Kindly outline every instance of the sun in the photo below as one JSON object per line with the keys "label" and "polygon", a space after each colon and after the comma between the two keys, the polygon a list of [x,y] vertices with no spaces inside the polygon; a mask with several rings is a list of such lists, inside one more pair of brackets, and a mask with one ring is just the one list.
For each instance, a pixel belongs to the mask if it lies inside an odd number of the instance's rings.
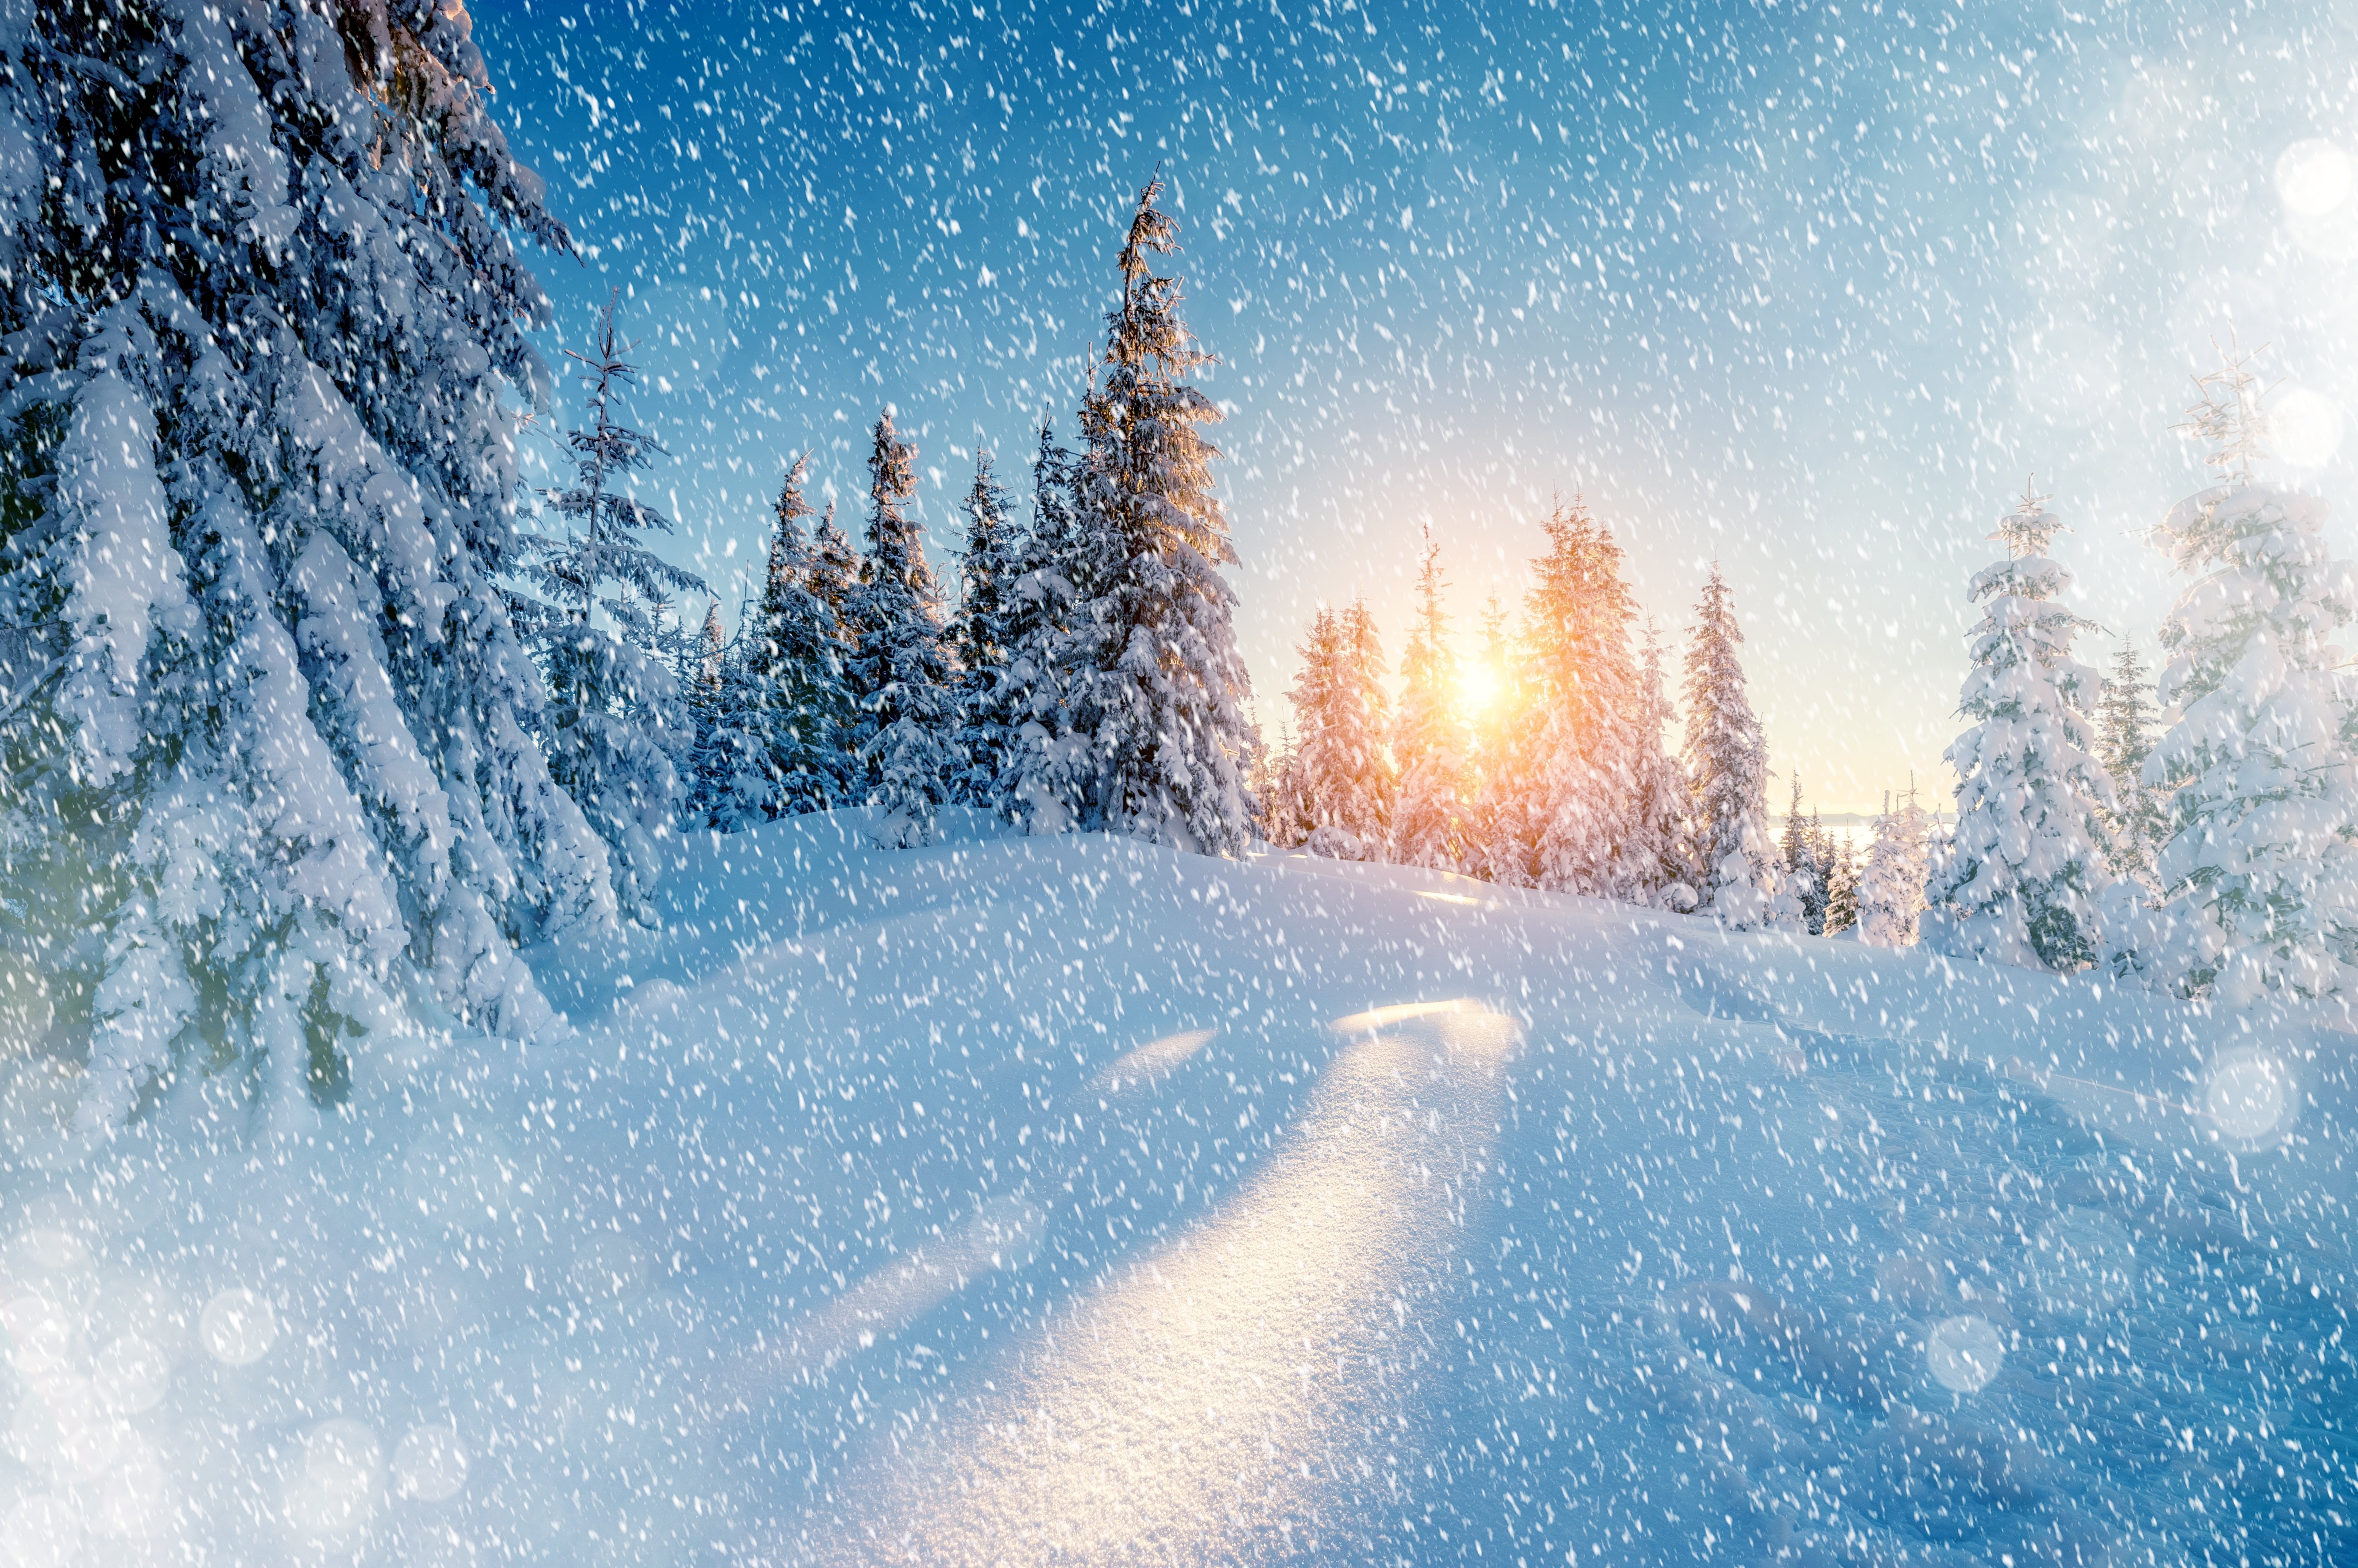
{"label": "sun", "polygon": [[1461,666],[1459,677],[1460,696],[1466,716],[1469,719],[1477,718],[1487,710],[1498,698],[1499,685],[1498,672],[1486,662],[1471,662]]}

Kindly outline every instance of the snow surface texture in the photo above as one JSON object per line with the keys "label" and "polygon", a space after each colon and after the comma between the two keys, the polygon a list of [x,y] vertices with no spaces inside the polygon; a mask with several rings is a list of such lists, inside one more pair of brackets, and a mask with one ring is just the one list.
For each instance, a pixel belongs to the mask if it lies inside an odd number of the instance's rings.
{"label": "snow surface texture", "polygon": [[1259,1560],[2019,1564],[2351,1562],[2351,1035],[2295,1022],[2226,1020],[2095,984],[1494,888],[1443,874],[1273,855],[1225,864],[1104,837],[1009,839],[949,809],[932,849],[881,852],[859,811],[700,839],[658,894],[663,929],[528,957],[579,1038],[527,1047],[422,1026],[359,1045],[351,1104],[312,1138],[150,1121],[110,1136],[72,1132],[73,1074],[25,1055],[7,1063],[0,1553],[29,1563],[677,1563]]}

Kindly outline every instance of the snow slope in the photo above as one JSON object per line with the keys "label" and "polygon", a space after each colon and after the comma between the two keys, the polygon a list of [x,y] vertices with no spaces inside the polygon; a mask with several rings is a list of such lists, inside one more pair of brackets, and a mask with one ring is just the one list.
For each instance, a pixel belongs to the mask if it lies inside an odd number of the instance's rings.
{"label": "snow slope", "polygon": [[96,1147],[69,1136],[72,1069],[19,1055],[5,1062],[6,1240],[0,1312],[10,1342],[0,1545],[23,1563],[632,1563],[1361,1561],[2028,1564],[2349,1562],[2353,1557],[2350,1034],[2299,1020],[2225,1020],[2093,985],[1807,938],[1725,935],[1690,920],[1404,871],[1273,856],[1220,863],[1103,838],[1002,839],[963,819],[964,842],[887,854],[845,812],[698,843],[665,890],[665,926],[616,945],[527,954],[579,1039],[525,1050],[432,1026],[362,1047],[350,1104],[302,1138],[248,1131],[231,1085],[184,1085],[141,1127]]}

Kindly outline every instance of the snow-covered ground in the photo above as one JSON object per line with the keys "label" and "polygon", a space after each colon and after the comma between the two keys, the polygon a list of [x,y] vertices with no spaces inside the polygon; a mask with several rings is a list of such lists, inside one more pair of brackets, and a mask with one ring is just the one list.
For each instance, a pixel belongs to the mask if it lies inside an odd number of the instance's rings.
{"label": "snow-covered ground", "polygon": [[2298,1021],[2221,1018],[2077,981],[1808,939],[1724,936],[1697,922],[1404,871],[1275,856],[1224,864],[1102,838],[965,840],[892,854],[865,848],[850,812],[701,842],[668,884],[665,927],[611,946],[528,955],[579,1039],[530,1051],[430,1027],[360,1046],[351,1103],[308,1137],[248,1135],[193,1093],[96,1148],[67,1137],[72,1073],[22,1055],[6,1063],[5,1550],[26,1563],[613,1563],[1363,1561],[2064,1564],[2331,1563],[2354,1559],[2351,1035]]}

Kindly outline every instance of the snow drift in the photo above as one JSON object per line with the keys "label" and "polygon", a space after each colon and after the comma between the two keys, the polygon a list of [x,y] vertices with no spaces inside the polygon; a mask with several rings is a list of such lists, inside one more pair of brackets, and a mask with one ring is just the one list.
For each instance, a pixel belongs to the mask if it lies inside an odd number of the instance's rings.
{"label": "snow drift", "polygon": [[2033,1563],[2329,1563],[2351,1554],[2351,1035],[2302,1018],[2215,1015],[2095,984],[1499,889],[1437,873],[1279,856],[1218,862],[1108,838],[1003,838],[951,814],[956,843],[884,853],[841,812],[699,841],[658,893],[665,924],[619,944],[526,954],[576,1038],[529,1046],[453,1032],[419,999],[410,1026],[359,1044],[350,1100],[307,1134],[251,1126],[229,1080],[185,1085],[127,1131],[77,1132],[75,1068],[22,1054],[6,1062],[5,1538],[19,1562],[687,1563],[1260,1560]]}

